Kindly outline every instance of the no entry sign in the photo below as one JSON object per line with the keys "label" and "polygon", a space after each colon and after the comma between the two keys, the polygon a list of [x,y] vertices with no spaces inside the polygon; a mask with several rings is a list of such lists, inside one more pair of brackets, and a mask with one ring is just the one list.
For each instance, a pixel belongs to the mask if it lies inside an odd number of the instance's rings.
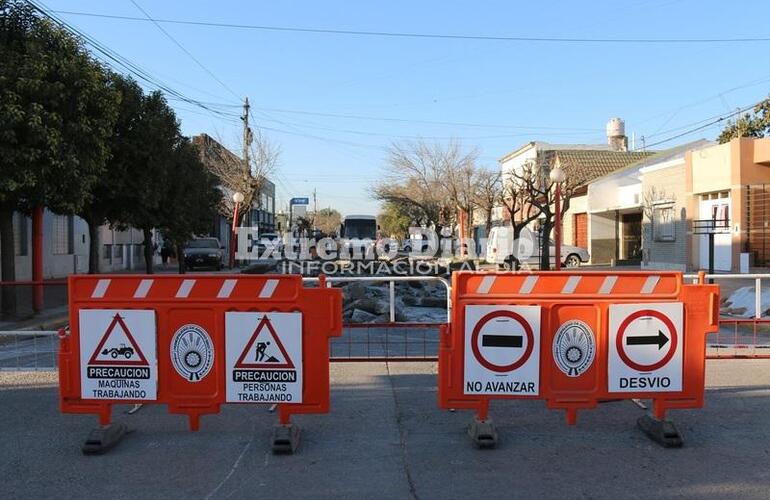
{"label": "no entry sign", "polygon": [[465,309],[465,367],[464,393],[471,394],[536,395],[539,393],[540,306],[502,306],[468,305]]}
{"label": "no entry sign", "polygon": [[633,304],[611,305],[609,309],[609,327],[608,388],[609,392],[677,392],[682,390],[683,316],[683,303],[649,303],[647,304]]}

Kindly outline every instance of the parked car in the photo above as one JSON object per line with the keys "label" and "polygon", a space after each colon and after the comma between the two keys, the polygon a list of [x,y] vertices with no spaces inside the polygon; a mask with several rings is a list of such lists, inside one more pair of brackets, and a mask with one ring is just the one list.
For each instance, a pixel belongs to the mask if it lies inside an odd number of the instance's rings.
{"label": "parked car", "polygon": [[270,252],[270,256],[281,257],[284,248],[284,244],[280,236],[275,233],[261,233],[258,238],[257,246],[260,257]]}
{"label": "parked car", "polygon": [[[513,269],[517,263],[538,266],[540,262],[541,252],[541,242],[540,235],[527,230],[520,236],[518,249],[514,253],[513,231],[511,227],[499,226],[491,229],[487,243],[486,262],[496,264],[505,269]],[[562,266],[576,268],[582,263],[587,263],[590,259],[589,252],[585,248],[561,244],[561,256]],[[550,248],[549,253],[551,265],[555,264],[555,246],[554,241],[550,239]]]}
{"label": "parked car", "polygon": [[193,270],[196,268],[209,268],[217,270],[222,270],[224,263],[224,248],[217,238],[208,237],[194,239],[190,241],[183,251],[184,257],[185,265],[188,270]]}

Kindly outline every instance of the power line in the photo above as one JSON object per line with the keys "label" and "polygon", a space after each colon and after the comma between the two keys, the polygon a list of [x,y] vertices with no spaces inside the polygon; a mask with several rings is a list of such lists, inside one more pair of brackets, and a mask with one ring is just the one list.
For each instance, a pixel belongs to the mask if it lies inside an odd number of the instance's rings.
{"label": "power line", "polygon": [[158,29],[192,60],[202,69],[225,89],[238,99],[241,99],[241,97],[204,65],[188,50],[159,24],[156,20],[151,17],[148,12],[144,9],[134,0],[130,0],[133,5],[145,15],[147,19],[153,23]]}
{"label": "power line", "polygon": [[143,68],[92,37],[52,14],[50,9],[42,7],[32,0],[26,1],[40,14],[58,26],[68,31],[79,38],[102,56],[103,62],[115,70],[121,68],[147,84],[177,98],[182,101],[203,109],[219,118],[224,117],[228,118],[232,117],[232,113],[228,113],[214,109],[196,100],[191,98],[172,88]]}
{"label": "power line", "polygon": [[645,145],[645,148],[650,148],[682,137],[690,134],[710,127],[720,123],[732,117],[748,111],[764,101],[764,99],[755,103],[737,110],[728,114],[722,116],[705,124],[683,132],[662,140],[649,144]]}
{"label": "power line", "polygon": [[[285,26],[257,25],[173,19],[155,19],[155,22],[173,24],[235,29],[320,34],[374,37],[428,39],[465,40],[503,42],[581,43],[638,44],[697,44],[770,42],[770,37],[746,37],[724,38],[711,37],[705,38],[622,38],[568,37],[515,36],[475,35],[431,33],[354,30],[339,29],[308,28]],[[146,18],[63,10],[57,10],[56,13],[62,14],[143,22],[148,22]]]}
{"label": "power line", "polygon": [[454,126],[503,129],[544,130],[579,131],[592,132],[603,131],[603,129],[593,128],[580,128],[537,126],[510,125],[494,124],[485,124],[462,122],[438,121],[402,118],[370,116],[349,114],[330,113],[263,107],[262,110],[271,111],[281,113],[308,115],[314,116],[343,118],[363,120],[384,121],[391,122],[414,123]]}

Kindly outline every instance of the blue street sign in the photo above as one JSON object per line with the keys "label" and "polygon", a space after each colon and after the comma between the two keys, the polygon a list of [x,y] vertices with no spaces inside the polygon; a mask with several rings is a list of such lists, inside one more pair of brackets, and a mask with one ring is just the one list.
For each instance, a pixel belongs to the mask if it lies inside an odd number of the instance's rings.
{"label": "blue street sign", "polygon": [[290,204],[293,205],[309,205],[309,198],[305,197],[300,197],[302,198],[293,198],[290,200]]}

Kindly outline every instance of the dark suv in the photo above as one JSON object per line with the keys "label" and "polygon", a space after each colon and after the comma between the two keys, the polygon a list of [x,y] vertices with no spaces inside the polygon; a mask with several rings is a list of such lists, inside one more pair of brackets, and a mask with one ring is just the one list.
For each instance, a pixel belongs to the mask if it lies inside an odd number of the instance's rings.
{"label": "dark suv", "polygon": [[182,252],[184,253],[185,265],[188,270],[192,270],[196,268],[209,268],[217,270],[221,270],[223,266],[224,253],[223,248],[217,238],[208,237],[192,239]]}

